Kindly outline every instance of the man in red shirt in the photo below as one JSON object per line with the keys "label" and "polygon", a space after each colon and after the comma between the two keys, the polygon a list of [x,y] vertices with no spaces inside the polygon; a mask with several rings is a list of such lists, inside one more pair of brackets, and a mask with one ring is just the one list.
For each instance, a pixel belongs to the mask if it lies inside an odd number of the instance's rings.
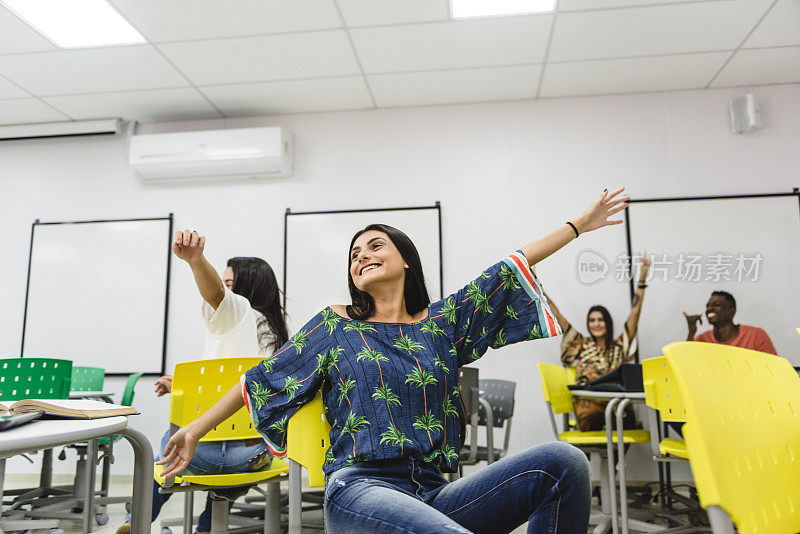
{"label": "man in red shirt", "polygon": [[702,315],[688,315],[684,312],[688,325],[688,332],[687,341],[696,341],[723,344],[740,347],[776,355],[778,355],[767,333],[761,328],[741,324],[737,325],[732,322],[736,311],[736,305],[734,297],[730,293],[723,291],[714,291],[706,305],[706,318],[713,329],[695,336],[698,322],[702,322]]}

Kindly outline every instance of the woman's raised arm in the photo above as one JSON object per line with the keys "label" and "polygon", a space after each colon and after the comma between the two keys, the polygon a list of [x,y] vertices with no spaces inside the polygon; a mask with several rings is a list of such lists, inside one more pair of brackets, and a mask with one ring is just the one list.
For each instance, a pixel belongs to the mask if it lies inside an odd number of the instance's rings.
{"label": "woman's raised arm", "polygon": [[631,311],[626,322],[626,328],[630,339],[633,339],[636,334],[645,292],[648,271],[651,263],[643,251],[642,256],[639,279],[636,290],[632,299],[631,307]]}
{"label": "woman's raised arm", "polygon": [[205,258],[203,254],[206,238],[193,231],[185,230],[176,232],[175,240],[172,246],[172,250],[177,257],[187,262],[191,268],[198,290],[203,298],[213,309],[217,310],[225,295],[225,288],[221,279],[213,267]]}
{"label": "woman's raised arm", "polygon": [[595,230],[605,226],[621,224],[623,220],[608,220],[609,217],[626,208],[629,195],[614,199],[625,189],[620,188],[611,193],[606,190],[578,217],[560,227],[546,236],[525,246],[521,250],[530,265],[534,265],[561,249],[580,234]]}

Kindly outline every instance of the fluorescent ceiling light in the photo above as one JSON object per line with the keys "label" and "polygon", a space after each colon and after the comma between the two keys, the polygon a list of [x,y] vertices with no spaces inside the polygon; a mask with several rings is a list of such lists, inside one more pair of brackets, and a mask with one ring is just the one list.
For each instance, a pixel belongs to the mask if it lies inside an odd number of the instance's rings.
{"label": "fluorescent ceiling light", "polygon": [[145,38],[136,30],[110,5],[104,0],[0,0],[0,4],[4,5],[55,44],[62,48],[71,48],[146,43]]}
{"label": "fluorescent ceiling light", "polygon": [[551,12],[555,9],[556,0],[451,0],[451,9],[453,18],[466,18],[509,15],[515,15],[536,13]]}

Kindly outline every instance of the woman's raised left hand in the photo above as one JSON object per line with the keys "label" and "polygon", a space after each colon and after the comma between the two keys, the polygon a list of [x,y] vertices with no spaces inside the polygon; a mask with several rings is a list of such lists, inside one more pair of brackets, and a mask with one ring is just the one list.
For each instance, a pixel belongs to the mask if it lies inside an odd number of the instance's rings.
{"label": "woman's raised left hand", "polygon": [[620,188],[610,193],[606,190],[594,201],[589,206],[582,215],[573,221],[580,233],[592,231],[606,226],[620,224],[624,221],[621,220],[609,220],[610,217],[624,209],[628,206],[627,201],[631,198],[627,195],[617,198],[624,190],[624,188]]}

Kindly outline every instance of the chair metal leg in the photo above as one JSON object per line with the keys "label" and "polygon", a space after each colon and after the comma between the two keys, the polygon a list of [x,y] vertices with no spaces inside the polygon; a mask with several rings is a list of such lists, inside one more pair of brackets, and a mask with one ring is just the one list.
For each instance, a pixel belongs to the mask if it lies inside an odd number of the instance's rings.
{"label": "chair metal leg", "polygon": [[194,492],[189,491],[184,494],[183,530],[184,534],[189,534],[192,532],[193,520],[193,500]]}
{"label": "chair metal leg", "polygon": [[623,419],[625,409],[630,403],[630,399],[625,398],[619,402],[616,408],[616,419],[618,458],[618,465],[620,493],[621,529],[622,534],[628,534],[628,518],[626,468],[624,454],[625,454]]}
{"label": "chair metal leg", "polygon": [[611,517],[610,515],[603,518],[597,525],[593,531],[593,534],[606,534],[611,528]]}
{"label": "chair metal leg", "polygon": [[712,530],[714,534],[734,534],[734,525],[728,514],[720,506],[712,505],[707,508],[708,516],[711,524]]}
{"label": "chair metal leg", "polygon": [[[111,460],[113,453],[113,436],[110,443],[104,448],[103,453],[101,480],[101,488],[98,496],[105,498],[109,497],[110,471]],[[105,508],[106,502],[103,502],[103,508]]]}
{"label": "chair metal leg", "polygon": [[288,534],[302,534],[302,492],[301,465],[289,458],[289,515]]}
{"label": "chair metal leg", "polygon": [[3,505],[2,505],[4,481],[5,477],[5,469],[6,459],[0,459],[0,531],[8,532],[18,530],[49,529],[58,528],[58,521],[54,520],[36,520],[26,519],[4,518],[2,512]]}
{"label": "chair metal leg", "polygon": [[493,434],[494,430],[493,413],[491,405],[486,399],[479,397],[479,401],[485,411],[487,433],[486,438],[487,446],[487,465],[488,465],[494,462],[494,457]]}
{"label": "chair metal leg", "polygon": [[229,501],[226,499],[212,498],[211,527],[210,534],[228,534],[228,518],[229,514],[228,505]]}
{"label": "chair metal leg", "polygon": [[280,480],[273,480],[267,482],[267,492],[265,500],[264,534],[279,534],[282,532],[281,525],[281,513],[280,509],[281,503]]}

